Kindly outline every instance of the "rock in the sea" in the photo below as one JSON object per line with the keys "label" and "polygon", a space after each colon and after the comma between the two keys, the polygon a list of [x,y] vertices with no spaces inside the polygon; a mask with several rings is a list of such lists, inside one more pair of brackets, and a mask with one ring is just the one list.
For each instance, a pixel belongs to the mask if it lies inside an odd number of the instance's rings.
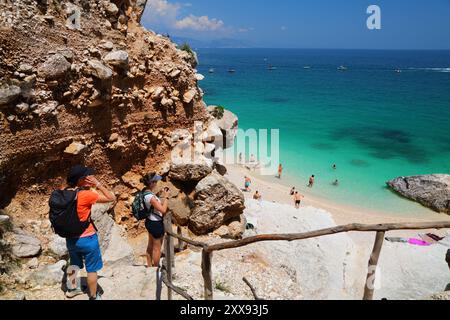
{"label": "rock in the sea", "polygon": [[13,85],[9,85],[5,84],[1,86],[0,87],[0,106],[6,105],[14,101],[18,98],[21,93],[21,91],[20,87]]}
{"label": "rock in the sea", "polygon": [[55,80],[64,77],[71,69],[71,65],[63,55],[58,53],[54,55],[47,59],[43,65],[38,69],[38,75],[48,80]]}
{"label": "rock in the sea", "polygon": [[64,271],[63,270],[67,263],[66,261],[62,260],[53,265],[40,266],[37,270],[28,277],[28,280],[36,285],[51,286],[56,285],[62,283],[64,275]]}
{"label": "rock in the sea", "polygon": [[104,61],[113,66],[121,68],[126,68],[128,65],[128,61],[129,57],[127,52],[122,50],[117,50],[109,53],[104,57]]}
{"label": "rock in the sea", "polygon": [[19,258],[31,258],[39,255],[41,251],[41,243],[39,239],[32,235],[23,231],[19,231],[21,232],[13,234],[12,239],[12,251],[13,255]]}
{"label": "rock in the sea", "polygon": [[195,206],[191,213],[189,226],[191,230],[200,235],[213,231],[235,218],[240,216],[243,212],[245,208],[244,201],[244,196],[238,188],[224,177],[217,173],[213,173],[200,181],[195,190]]}
{"label": "rock in the sea", "polygon": [[68,252],[65,239],[60,237],[57,235],[53,235],[49,244],[49,249],[50,249],[52,253],[56,255],[58,259],[62,259],[68,255]]}
{"label": "rock in the sea", "polygon": [[433,175],[426,175],[407,177],[400,177],[387,182],[388,186],[406,198],[416,201],[429,208],[440,213],[450,213],[450,175],[444,174],[435,174]]}
{"label": "rock in the sea", "polygon": [[99,79],[104,81],[108,80],[112,78],[113,72],[110,68],[104,65],[104,64],[97,60],[89,60],[87,64],[88,64],[87,72],[91,75]]}
{"label": "rock in the sea", "polygon": [[186,182],[189,181],[199,181],[206,177],[212,172],[212,168],[209,166],[201,164],[181,164],[179,165],[173,165],[170,170],[169,177],[173,180]]}

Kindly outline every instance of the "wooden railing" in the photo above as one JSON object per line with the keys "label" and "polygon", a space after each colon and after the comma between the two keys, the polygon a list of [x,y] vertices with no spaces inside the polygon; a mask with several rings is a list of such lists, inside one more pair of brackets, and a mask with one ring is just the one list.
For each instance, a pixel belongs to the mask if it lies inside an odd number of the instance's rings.
{"label": "wooden railing", "polygon": [[[368,264],[368,271],[364,291],[363,300],[373,300],[374,293],[375,273],[385,237],[386,232],[398,230],[413,230],[442,229],[450,228],[450,221],[442,222],[416,223],[376,224],[375,225],[357,224],[352,224],[296,234],[273,234],[259,235],[239,240],[210,245],[187,238],[183,236],[180,228],[174,234],[172,225],[171,216],[167,215],[165,221],[166,234],[165,243],[165,256],[163,270],[163,280],[168,289],[168,299],[172,300],[172,292],[174,291],[186,299],[193,300],[193,298],[184,290],[178,287],[173,284],[172,270],[175,261],[174,257],[175,251],[173,240],[177,238],[178,242],[177,249],[182,250],[185,243],[202,249],[202,261],[201,266],[204,285],[204,296],[205,300],[213,300],[212,261],[213,252],[243,247],[255,243],[269,241],[288,241],[288,242],[307,239],[348,232],[376,232],[376,237],[370,258]],[[245,277],[243,280],[250,288],[254,296],[258,300],[255,290]]]}

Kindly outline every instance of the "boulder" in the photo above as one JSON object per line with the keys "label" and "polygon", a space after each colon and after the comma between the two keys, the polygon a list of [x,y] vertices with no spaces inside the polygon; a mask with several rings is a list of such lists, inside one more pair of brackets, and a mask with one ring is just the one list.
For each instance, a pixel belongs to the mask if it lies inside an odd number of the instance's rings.
{"label": "boulder", "polygon": [[6,224],[10,222],[10,217],[6,215],[0,215],[0,225],[2,224]]}
{"label": "boulder", "polygon": [[193,88],[184,93],[183,97],[183,101],[188,104],[190,104],[193,100],[195,97],[197,93],[197,90],[194,88]]}
{"label": "boulder", "polygon": [[104,57],[104,61],[108,63],[110,65],[121,68],[126,68],[128,65],[128,61],[129,57],[127,52],[122,50],[117,50],[109,53]]}
{"label": "boulder", "polygon": [[60,237],[57,235],[53,235],[50,240],[48,248],[58,259],[62,259],[68,256],[68,252],[65,239]]}
{"label": "boulder", "polygon": [[181,193],[175,198],[169,199],[169,207],[172,213],[173,222],[177,225],[182,226],[187,226],[189,223],[189,218],[191,214],[191,210],[193,207],[193,202],[185,193]]}
{"label": "boulder", "polygon": [[178,164],[176,165],[172,165],[169,175],[170,179],[178,181],[188,182],[189,181],[199,181],[207,176],[212,172],[212,168],[210,166],[202,164]]}
{"label": "boulder", "polygon": [[41,266],[34,272],[29,276],[27,280],[35,285],[50,286],[61,284],[64,277],[64,273],[63,269],[67,266],[67,261],[62,260],[52,265]]}
{"label": "boulder", "polygon": [[243,212],[245,208],[244,201],[244,196],[240,190],[233,184],[218,173],[213,173],[208,176],[199,182],[195,189],[194,208],[191,213],[189,226],[191,230],[200,235],[206,234],[215,230],[235,218],[240,216]]}
{"label": "boulder", "polygon": [[15,109],[16,113],[20,114],[24,114],[28,112],[30,109],[30,108],[29,104],[25,103],[20,103],[15,106]]}
{"label": "boulder", "polygon": [[416,201],[429,208],[440,213],[450,213],[450,175],[444,174],[435,174],[431,175],[426,175],[407,177],[400,177],[387,182],[388,186],[401,195],[409,199]]}
{"label": "boulder", "polygon": [[39,239],[34,236],[30,234],[20,230],[15,232],[12,236],[12,251],[13,255],[19,258],[31,258],[39,255],[41,251],[41,243]]}
{"label": "boulder", "polygon": [[213,122],[221,129],[223,137],[223,148],[226,149],[232,147],[233,144],[238,131],[238,127],[239,123],[238,118],[235,114],[227,110],[223,110],[223,115],[221,112],[217,112],[217,106],[209,106],[207,109],[210,114],[214,116]]}
{"label": "boulder", "polygon": [[31,269],[37,269],[39,266],[39,262],[38,258],[35,257],[35,258],[30,259],[27,264],[27,267]]}
{"label": "boulder", "polygon": [[243,215],[238,216],[240,217],[235,218],[230,222],[226,225],[222,225],[220,228],[215,231],[214,230],[214,234],[220,236],[221,238],[228,239],[236,240],[241,239],[243,235],[246,230],[246,226],[247,222],[245,216]]}
{"label": "boulder", "polygon": [[26,74],[31,74],[33,70],[33,66],[29,65],[31,64],[24,63],[22,63],[19,65],[18,72]]}
{"label": "boulder", "polygon": [[108,213],[112,208],[112,204],[97,204],[92,207],[92,218],[98,230],[99,239],[103,260],[105,267],[128,265],[132,263],[134,257],[133,250],[129,243],[127,242],[124,229],[120,226],[116,224],[112,218]]}
{"label": "boulder", "polygon": [[66,154],[73,155],[77,155],[87,148],[87,146],[81,143],[77,142],[73,142],[65,149],[64,153]]}
{"label": "boulder", "polygon": [[44,78],[48,80],[56,80],[63,77],[67,75],[71,68],[71,65],[63,55],[58,53],[54,55],[47,59],[44,63],[38,70],[39,76]]}
{"label": "boulder", "polygon": [[9,85],[5,84],[1,86],[0,87],[0,106],[6,105],[10,103],[15,101],[20,95],[21,91],[20,87],[13,85]]}
{"label": "boulder", "polygon": [[105,1],[104,4],[104,8],[106,13],[111,16],[117,16],[118,12],[119,14],[119,10],[117,6],[117,5],[112,2],[108,1]]}
{"label": "boulder", "polygon": [[106,81],[111,79],[113,74],[113,71],[108,67],[104,65],[104,64],[97,60],[89,60],[87,64],[88,65],[87,72],[88,74],[93,76],[101,80]]}

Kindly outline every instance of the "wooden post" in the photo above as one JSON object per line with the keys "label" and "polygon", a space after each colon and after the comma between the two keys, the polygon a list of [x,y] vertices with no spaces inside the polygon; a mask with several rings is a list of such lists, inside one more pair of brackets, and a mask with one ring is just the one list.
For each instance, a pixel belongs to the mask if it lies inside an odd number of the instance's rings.
{"label": "wooden post", "polygon": [[204,294],[205,300],[213,300],[213,294],[212,275],[211,267],[212,257],[212,252],[206,251],[208,250],[203,249],[202,254],[202,274],[204,282]]}
{"label": "wooden post", "polygon": [[384,240],[385,236],[385,231],[380,231],[376,233],[376,237],[373,249],[369,260],[368,267],[368,272],[366,280],[363,300],[373,300],[375,281],[376,272],[379,258]]}
{"label": "wooden post", "polygon": [[[184,250],[184,242],[179,238],[178,237],[178,241],[177,248],[179,252],[180,252]],[[178,236],[182,237],[182,229],[179,225],[177,228],[177,232]]]}
{"label": "wooden post", "polygon": [[[170,235],[166,235],[165,240],[165,267],[167,271],[167,278],[170,283],[172,283],[172,257],[170,249],[170,240],[171,236]],[[172,290],[169,286],[168,289],[168,300],[172,300]]]}

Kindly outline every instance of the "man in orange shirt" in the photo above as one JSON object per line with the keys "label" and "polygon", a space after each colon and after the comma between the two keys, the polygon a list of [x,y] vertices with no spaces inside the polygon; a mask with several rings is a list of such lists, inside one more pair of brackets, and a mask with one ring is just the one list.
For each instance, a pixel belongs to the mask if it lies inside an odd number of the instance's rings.
{"label": "man in orange shirt", "polygon": [[[66,239],[66,242],[70,257],[70,264],[83,269],[85,263],[87,274],[87,281],[90,300],[101,300],[101,296],[97,291],[97,272],[102,269],[103,265],[101,253],[96,229],[92,221],[83,233],[79,237]],[[109,191],[93,176],[94,172],[93,169],[78,165],[72,168],[68,176],[67,181],[70,189],[78,189],[77,200],[77,210],[78,216],[81,222],[85,222],[91,220],[91,208],[96,203],[105,203],[114,202],[116,199],[113,193]],[[75,289],[67,291],[66,296],[72,298],[83,293],[80,287]],[[97,192],[90,189],[95,187]]]}

